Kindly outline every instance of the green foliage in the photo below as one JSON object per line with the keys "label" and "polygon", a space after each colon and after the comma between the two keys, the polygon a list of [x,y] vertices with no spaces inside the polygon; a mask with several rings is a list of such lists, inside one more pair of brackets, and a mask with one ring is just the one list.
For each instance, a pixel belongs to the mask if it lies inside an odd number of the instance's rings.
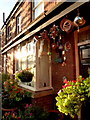
{"label": "green foliage", "polygon": [[46,111],[39,107],[34,105],[34,107],[31,103],[30,105],[26,104],[24,114],[24,120],[30,119],[31,120],[46,120],[48,116],[48,113]]}
{"label": "green foliage", "polygon": [[9,104],[11,108],[12,105],[12,107],[16,105],[17,103],[17,102],[21,101],[25,98],[27,97],[31,97],[31,92],[24,89],[18,86],[18,84],[15,80],[11,79],[4,81],[3,84],[3,91],[2,98],[3,96],[2,102],[3,106],[2,104],[3,107],[8,107]]}
{"label": "green foliage", "polygon": [[16,79],[21,81],[24,82],[31,82],[32,81],[33,73],[31,73],[30,69],[24,69],[26,70],[22,70],[15,73],[15,77]]}
{"label": "green foliage", "polygon": [[13,112],[15,111],[11,112],[5,112],[3,116],[3,120],[47,120],[48,116],[48,113],[44,110],[41,108],[37,106],[33,106],[31,103],[29,106],[27,103],[24,109],[25,110],[19,109],[18,110],[18,111]]}
{"label": "green foliage", "polygon": [[10,79],[10,74],[5,73],[1,73],[2,81],[6,81],[6,80]]}
{"label": "green foliage", "polygon": [[70,81],[64,80],[64,86],[61,87],[63,87],[62,90],[61,89],[58,93],[58,96],[56,98],[57,103],[55,104],[58,106],[58,110],[63,113],[67,115],[69,114],[71,117],[74,117],[75,114],[78,114],[79,110],[80,110],[81,106],[84,102],[90,101],[90,77],[85,78],[87,79],[82,78],[82,76],[80,76],[75,80]]}

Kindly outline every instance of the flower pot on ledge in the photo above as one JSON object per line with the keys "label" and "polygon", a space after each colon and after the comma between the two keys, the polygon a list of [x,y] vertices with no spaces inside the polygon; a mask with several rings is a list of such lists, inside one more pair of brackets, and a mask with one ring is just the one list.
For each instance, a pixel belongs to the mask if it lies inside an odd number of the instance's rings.
{"label": "flower pot on ledge", "polygon": [[17,108],[6,109],[7,108],[2,108],[2,111],[9,112],[17,110],[15,109]]}
{"label": "flower pot on ledge", "polygon": [[18,71],[15,75],[16,79],[21,81],[22,82],[31,82],[33,77],[33,73],[32,73],[28,70],[21,70],[23,71]]}

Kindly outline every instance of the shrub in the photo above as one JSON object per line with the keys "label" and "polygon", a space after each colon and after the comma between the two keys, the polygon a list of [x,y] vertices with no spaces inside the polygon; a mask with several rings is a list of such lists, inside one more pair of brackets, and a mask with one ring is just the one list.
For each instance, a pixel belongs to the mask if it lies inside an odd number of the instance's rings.
{"label": "shrub", "polygon": [[[78,113],[83,103],[84,104],[88,102],[90,102],[90,76],[85,79],[81,77],[83,76],[79,76],[76,80],[72,80],[70,81],[64,80],[64,85],[63,85],[61,90],[58,92],[58,96],[56,98],[57,103],[56,104],[58,108],[59,111],[67,115],[71,115],[69,116],[74,117],[75,114],[79,115],[78,114]],[[88,72],[89,74],[90,72],[90,71]]]}

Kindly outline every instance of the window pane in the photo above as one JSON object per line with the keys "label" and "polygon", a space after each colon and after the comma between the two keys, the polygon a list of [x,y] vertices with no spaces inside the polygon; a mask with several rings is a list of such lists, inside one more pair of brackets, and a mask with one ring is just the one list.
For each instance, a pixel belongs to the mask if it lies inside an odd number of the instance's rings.
{"label": "window pane", "polygon": [[22,60],[22,70],[26,69],[27,67],[27,63],[26,65],[27,60],[26,62],[27,58],[25,57],[23,57]]}
{"label": "window pane", "polygon": [[17,49],[16,47],[15,54],[15,71],[17,71],[21,70],[21,56],[20,45]]}
{"label": "window pane", "polygon": [[22,58],[27,55],[26,45],[24,45],[23,47],[22,45],[21,52],[21,56]]}
{"label": "window pane", "polygon": [[35,7],[43,0],[34,0],[34,7]]}
{"label": "window pane", "polygon": [[[36,0],[35,0],[33,8],[34,8],[33,13],[33,17],[34,19],[38,17],[40,14],[44,12],[44,4],[43,0],[38,1]],[[40,3],[40,4],[39,5],[39,3]]]}
{"label": "window pane", "polygon": [[35,10],[35,18],[37,18],[44,10],[44,4],[43,3],[39,5]]}
{"label": "window pane", "polygon": [[19,16],[21,15],[17,16],[16,21],[17,33],[18,34],[21,30],[21,16]]}
{"label": "window pane", "polygon": [[27,58],[28,64],[28,68],[31,68],[33,65],[33,61],[31,61],[31,56],[28,56]]}
{"label": "window pane", "polygon": [[90,58],[90,48],[88,49],[82,49],[82,58]]}
{"label": "window pane", "polygon": [[36,50],[36,46],[34,42],[30,42],[29,44],[28,42],[28,52],[27,50],[28,58],[27,56],[28,64],[28,68],[32,67],[33,65],[34,67],[35,60]]}

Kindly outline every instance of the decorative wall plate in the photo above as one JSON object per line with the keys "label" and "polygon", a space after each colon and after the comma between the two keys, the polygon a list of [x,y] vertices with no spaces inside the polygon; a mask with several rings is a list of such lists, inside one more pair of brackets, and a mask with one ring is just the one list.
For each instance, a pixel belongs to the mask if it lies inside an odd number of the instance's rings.
{"label": "decorative wall plate", "polygon": [[60,22],[60,26],[61,30],[67,32],[71,32],[73,28],[73,22],[65,18],[61,20],[63,21]]}

